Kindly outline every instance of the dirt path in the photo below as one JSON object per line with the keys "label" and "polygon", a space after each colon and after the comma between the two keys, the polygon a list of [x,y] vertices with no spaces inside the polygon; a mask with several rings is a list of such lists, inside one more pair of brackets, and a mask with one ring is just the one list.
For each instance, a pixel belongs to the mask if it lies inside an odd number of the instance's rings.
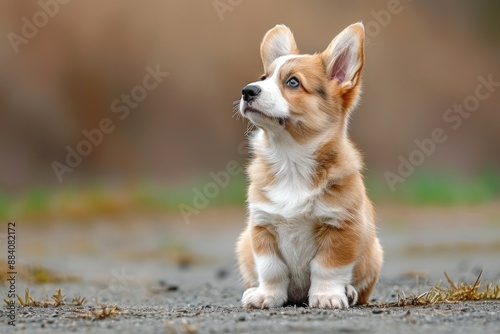
{"label": "dirt path", "polygon": [[[419,307],[355,307],[348,310],[327,311],[295,306],[269,310],[247,310],[239,307],[242,290],[235,266],[233,247],[244,220],[244,212],[239,210],[205,212],[187,225],[175,216],[152,219],[128,218],[117,221],[99,220],[78,223],[63,221],[42,226],[34,223],[17,223],[18,264],[36,264],[80,278],[75,282],[35,284],[18,277],[15,291],[22,296],[27,287],[35,300],[49,299],[60,287],[68,304],[76,296],[86,296],[84,306],[34,307],[17,308],[16,327],[7,326],[8,310],[4,307],[0,312],[0,332],[5,333],[112,333],[307,333],[400,333],[411,332],[448,333],[498,333],[500,326],[500,301],[458,303]],[[483,269],[483,281],[500,282],[500,226],[498,210],[484,208],[456,210],[398,210],[390,207],[379,209],[380,235],[386,254],[382,278],[373,295],[374,302],[396,301],[397,297],[425,291],[443,277],[444,270],[456,281],[473,282],[479,271]],[[121,313],[102,320],[92,320],[100,311],[94,309],[96,299],[102,304],[116,304]],[[7,285],[1,285],[2,292],[8,289]]]}

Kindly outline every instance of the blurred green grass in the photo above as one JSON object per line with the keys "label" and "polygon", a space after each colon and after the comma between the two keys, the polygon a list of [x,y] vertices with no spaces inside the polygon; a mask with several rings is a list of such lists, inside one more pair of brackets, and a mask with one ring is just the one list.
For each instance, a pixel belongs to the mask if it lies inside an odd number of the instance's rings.
{"label": "blurred green grass", "polygon": [[[124,189],[116,189],[108,188],[102,184],[93,184],[82,186],[74,184],[55,190],[38,186],[18,196],[9,196],[5,193],[0,193],[0,219],[9,220],[48,218],[82,218],[94,216],[127,214],[132,212],[147,213],[161,213],[167,211],[179,211],[179,206],[183,205],[201,211],[207,207],[244,206],[247,182],[243,173],[232,177],[226,187],[217,186],[217,196],[208,196],[207,185],[214,182],[210,179],[202,179],[183,186],[164,186],[152,181],[145,181],[138,185]],[[389,202],[416,205],[448,206],[453,205],[474,205],[500,199],[500,175],[492,171],[487,171],[472,177],[465,177],[448,173],[424,172],[416,173],[403,183],[398,185],[393,193],[380,175],[368,174],[366,180],[369,195],[377,203]]]}
{"label": "blurred green grass", "polygon": [[424,171],[418,172],[411,176],[403,183],[397,184],[393,193],[383,178],[368,174],[366,181],[368,192],[373,200],[377,202],[389,201],[398,203],[402,203],[418,205],[433,205],[438,206],[461,205],[471,205],[484,203],[500,198],[500,174],[489,170],[474,176],[465,177],[461,175],[451,173]]}
{"label": "blurred green grass", "polygon": [[[245,202],[246,190],[246,180],[243,174],[232,177],[226,187],[220,187],[211,179],[200,179],[184,186],[165,186],[152,181],[146,181],[132,187],[112,188],[96,183],[83,186],[71,184],[61,189],[50,189],[45,187],[37,186],[17,196],[10,196],[5,193],[0,192],[0,219],[4,220],[35,219],[68,218],[84,218],[94,216],[105,216],[125,214],[134,212],[145,213],[161,213],[167,211],[179,211],[179,206],[184,205],[195,210],[202,210],[208,207],[233,206],[243,206]],[[210,190],[206,190],[207,184],[215,185],[217,192],[216,196],[211,195]],[[205,203],[202,207],[198,206],[200,202]]]}

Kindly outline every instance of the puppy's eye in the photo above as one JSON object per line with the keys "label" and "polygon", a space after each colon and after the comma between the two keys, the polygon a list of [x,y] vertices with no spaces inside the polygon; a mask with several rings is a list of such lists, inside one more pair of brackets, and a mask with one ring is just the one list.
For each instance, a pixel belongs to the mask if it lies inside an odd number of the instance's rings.
{"label": "puppy's eye", "polygon": [[268,77],[266,75],[262,75],[259,79],[262,81],[266,79]]}
{"label": "puppy's eye", "polygon": [[285,83],[289,86],[293,88],[297,88],[301,85],[300,84],[299,80],[295,77],[292,77]]}

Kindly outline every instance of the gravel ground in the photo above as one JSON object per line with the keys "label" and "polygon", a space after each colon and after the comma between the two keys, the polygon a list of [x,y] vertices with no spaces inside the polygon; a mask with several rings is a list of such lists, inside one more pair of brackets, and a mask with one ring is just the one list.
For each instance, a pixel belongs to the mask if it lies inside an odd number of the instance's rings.
{"label": "gravel ground", "polygon": [[[243,225],[244,212],[238,209],[225,212],[206,212],[189,225],[178,223],[179,217],[167,217],[145,220],[130,217],[120,221],[91,220],[80,223],[62,222],[18,224],[17,237],[18,262],[22,264],[38,264],[56,271],[80,277],[76,282],[38,284],[26,282],[20,276],[16,282],[16,290],[21,296],[27,287],[36,300],[48,299],[60,287],[68,302],[75,296],[86,296],[84,306],[26,307],[16,309],[16,327],[8,326],[7,308],[0,309],[0,332],[5,333],[212,333],[386,333],[500,333],[500,301],[465,302],[419,307],[354,307],[347,310],[319,310],[296,305],[268,310],[248,310],[240,307],[240,298],[243,292],[235,266],[233,247],[236,238]],[[483,269],[483,282],[500,283],[499,239],[498,209],[460,212],[416,210],[410,215],[387,208],[382,210],[383,223],[379,232],[386,254],[382,277],[372,297],[374,302],[396,301],[398,297],[423,292],[443,278],[444,270],[455,280],[473,283],[479,272]],[[98,320],[92,316],[99,304],[116,304],[121,314]],[[405,217],[405,228],[401,227],[399,214]],[[1,289],[7,291],[6,284]]]}

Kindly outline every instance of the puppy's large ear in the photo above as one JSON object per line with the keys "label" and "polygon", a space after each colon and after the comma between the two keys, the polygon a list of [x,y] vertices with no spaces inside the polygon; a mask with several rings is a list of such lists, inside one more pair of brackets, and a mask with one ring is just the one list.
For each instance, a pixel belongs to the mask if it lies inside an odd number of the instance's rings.
{"label": "puppy's large ear", "polygon": [[360,94],[360,86],[361,72],[364,62],[364,39],[365,31],[362,23],[355,23],[346,28],[339,34],[335,37],[327,48],[321,55],[327,71],[328,80],[336,80],[340,88],[340,94],[342,95],[345,109],[349,110],[356,104]]}
{"label": "puppy's large ear", "polygon": [[265,73],[272,62],[277,58],[281,56],[298,53],[298,49],[291,31],[286,25],[279,24],[267,32],[262,41],[260,51]]}

